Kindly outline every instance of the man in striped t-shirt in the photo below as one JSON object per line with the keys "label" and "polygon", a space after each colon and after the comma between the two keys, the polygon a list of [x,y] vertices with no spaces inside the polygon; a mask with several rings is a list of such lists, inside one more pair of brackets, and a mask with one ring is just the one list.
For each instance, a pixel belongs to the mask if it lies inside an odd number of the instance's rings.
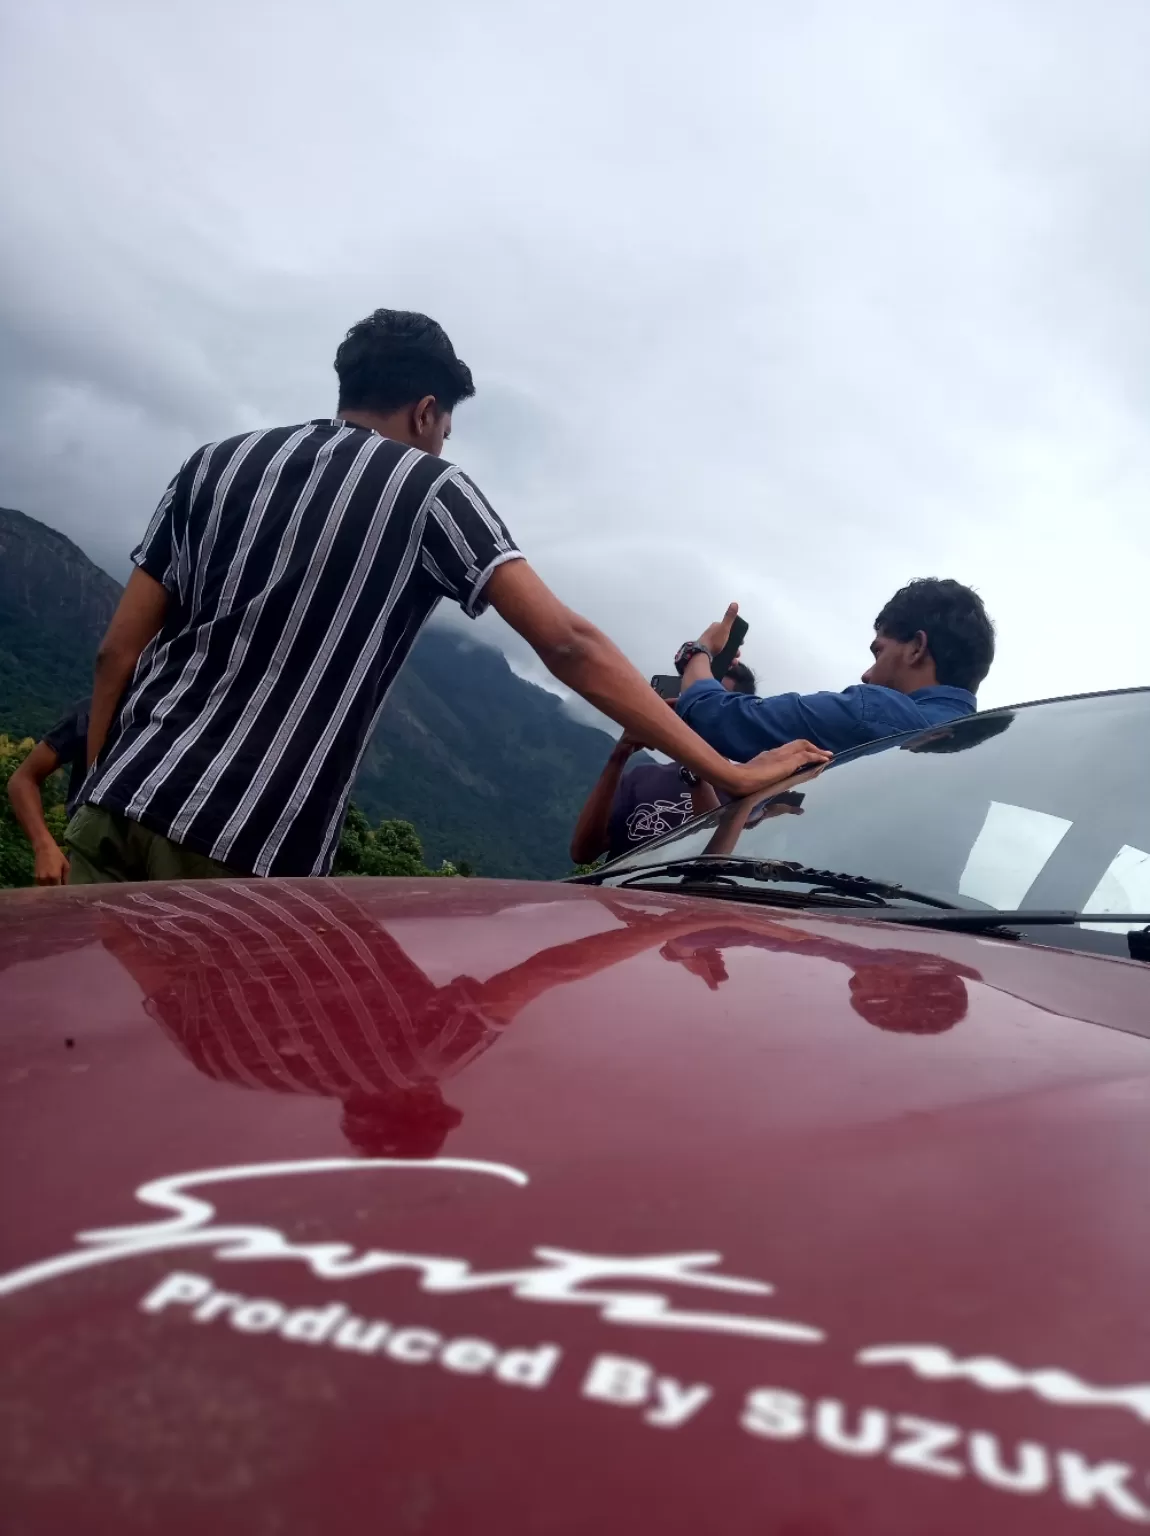
{"label": "man in striped t-shirt", "polygon": [[491,605],[531,644],[554,675],[626,727],[732,794],[750,794],[827,755],[797,742],[743,765],[730,765],[673,715],[605,635],[563,605],[528,566],[500,518],[468,476],[440,456],[458,403],[474,394],[471,374],[438,324],[422,315],[380,309],[352,328],[336,352],[339,399],[336,417],[256,431],[198,449],[172,480],[132,558],[136,566],[98,654],[88,737],[89,774],[68,832],[72,883],[201,876],[325,874],[331,866],[352,782],[390,686],[423,624],[444,596],[475,616]]}

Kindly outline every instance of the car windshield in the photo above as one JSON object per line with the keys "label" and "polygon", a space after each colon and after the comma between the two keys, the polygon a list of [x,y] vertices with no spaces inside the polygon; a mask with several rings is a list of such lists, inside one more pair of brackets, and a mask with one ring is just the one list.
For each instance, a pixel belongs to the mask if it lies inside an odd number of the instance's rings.
{"label": "car windshield", "polygon": [[804,867],[896,884],[941,904],[978,909],[1146,913],[1150,900],[1150,689],[1035,704],[981,714],[908,736],[890,738],[843,755],[816,777],[799,780],[763,800],[731,804],[607,866],[606,882],[676,860],[702,856],[791,861]]}

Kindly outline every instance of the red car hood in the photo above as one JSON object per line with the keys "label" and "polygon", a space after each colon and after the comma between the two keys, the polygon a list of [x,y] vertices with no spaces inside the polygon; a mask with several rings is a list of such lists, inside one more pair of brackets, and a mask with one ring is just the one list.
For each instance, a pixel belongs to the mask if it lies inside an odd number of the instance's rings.
{"label": "red car hood", "polygon": [[588,887],[431,880],[213,883],[7,894],[0,904],[4,1192],[0,1298],[0,1494],[9,1532],[436,1533],[713,1532],[782,1536],[923,1536],[927,1533],[1102,1531],[1150,1521],[1150,1344],[1147,1224],[1150,1112],[1150,968],[995,940]]}

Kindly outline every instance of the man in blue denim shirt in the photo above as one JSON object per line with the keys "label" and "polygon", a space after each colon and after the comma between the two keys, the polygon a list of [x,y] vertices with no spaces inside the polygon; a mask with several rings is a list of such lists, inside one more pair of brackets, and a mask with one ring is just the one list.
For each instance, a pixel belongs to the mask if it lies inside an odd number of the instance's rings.
{"label": "man in blue denim shirt", "polygon": [[788,693],[762,699],[729,692],[710,676],[710,659],[725,645],[738,606],[732,603],[723,620],[683,647],[675,661],[684,679],[678,706],[680,714],[711,747],[732,761],[744,761],[767,749],[801,737],[835,753],[887,736],[937,725],[976,712],[976,690],[986,675],[994,657],[994,627],[978,594],[954,580],[917,579],[899,591],[877,616],[871,648],[874,660],[859,683],[840,692]]}

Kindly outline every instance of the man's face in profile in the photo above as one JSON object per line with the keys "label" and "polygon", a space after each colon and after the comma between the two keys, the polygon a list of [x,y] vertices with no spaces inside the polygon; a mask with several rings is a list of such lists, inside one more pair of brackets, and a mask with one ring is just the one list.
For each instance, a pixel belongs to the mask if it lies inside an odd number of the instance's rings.
{"label": "man's face in profile", "polygon": [[877,630],[870,647],[873,661],[861,676],[862,683],[887,687],[900,692],[908,691],[903,685],[906,673],[906,653],[911,642],[901,642]]}

